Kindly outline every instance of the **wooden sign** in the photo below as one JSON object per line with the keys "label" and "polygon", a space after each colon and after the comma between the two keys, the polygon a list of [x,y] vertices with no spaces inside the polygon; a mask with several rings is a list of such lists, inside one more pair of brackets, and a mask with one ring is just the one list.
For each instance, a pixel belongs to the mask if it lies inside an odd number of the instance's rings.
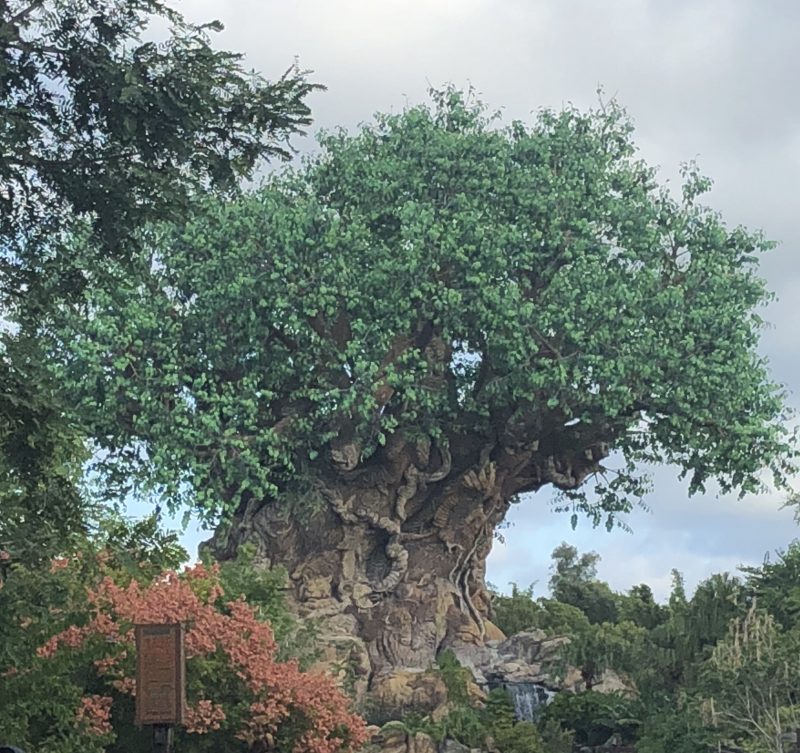
{"label": "wooden sign", "polygon": [[136,650],[136,725],[172,725],[184,723],[185,693],[184,627],[178,624],[140,625],[135,627]]}

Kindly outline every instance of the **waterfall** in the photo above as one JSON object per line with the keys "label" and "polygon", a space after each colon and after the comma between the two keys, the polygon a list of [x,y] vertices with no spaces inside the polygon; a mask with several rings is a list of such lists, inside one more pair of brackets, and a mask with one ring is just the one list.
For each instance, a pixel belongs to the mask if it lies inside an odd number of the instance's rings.
{"label": "waterfall", "polygon": [[505,683],[505,687],[512,699],[516,717],[520,721],[536,721],[541,709],[549,703],[556,694],[541,684],[526,682],[514,683]]}

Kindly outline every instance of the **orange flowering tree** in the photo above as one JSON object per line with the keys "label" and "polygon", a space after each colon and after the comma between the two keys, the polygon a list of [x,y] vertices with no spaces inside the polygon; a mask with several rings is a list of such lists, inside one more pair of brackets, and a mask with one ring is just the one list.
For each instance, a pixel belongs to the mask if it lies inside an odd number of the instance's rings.
{"label": "orange flowering tree", "polygon": [[[156,576],[134,578],[102,565],[92,586],[86,587],[66,612],[68,623],[40,642],[27,666],[0,667],[0,697],[0,731],[17,736],[14,741],[48,753],[136,753],[149,750],[149,736],[133,726],[135,688],[133,624],[182,622],[186,627],[187,682],[187,725],[176,732],[176,752],[181,753],[220,751],[308,753],[350,753],[365,741],[365,722],[349,711],[349,701],[328,676],[304,672],[295,659],[279,661],[273,632],[256,607],[248,604],[242,596],[226,597],[220,567],[198,564],[179,573],[171,569]],[[70,581],[79,562],[55,560],[47,576],[51,582]],[[19,623],[20,630],[36,628],[26,617]]]}

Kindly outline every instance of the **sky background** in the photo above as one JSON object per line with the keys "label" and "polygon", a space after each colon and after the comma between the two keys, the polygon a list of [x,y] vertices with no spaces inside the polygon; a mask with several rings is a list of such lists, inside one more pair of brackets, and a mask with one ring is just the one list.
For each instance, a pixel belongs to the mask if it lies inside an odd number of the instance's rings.
{"label": "sky background", "polygon": [[[659,167],[662,180],[676,183],[680,163],[694,158],[715,183],[705,202],[721,212],[730,224],[762,229],[781,245],[764,259],[762,270],[779,299],[764,312],[769,323],[760,349],[770,361],[774,378],[788,387],[792,407],[800,408],[800,314],[796,311],[800,292],[800,98],[796,97],[800,55],[800,3],[791,0],[407,0],[185,0],[178,6],[194,21],[220,20],[225,27],[215,44],[244,53],[246,66],[276,78],[297,58],[327,90],[311,97],[315,131],[340,125],[352,129],[378,111],[394,111],[425,100],[429,85],[472,85],[492,108],[503,108],[505,117],[529,120],[539,107],[559,108],[568,102],[585,109],[597,104],[597,87],[619,100],[633,118],[642,157]],[[707,495],[690,499],[674,468],[656,468],[649,512],[637,510],[626,518],[634,533],[593,528],[583,520],[573,532],[567,516],[550,512],[551,495],[544,490],[512,508],[504,544],[496,543],[488,563],[488,579],[504,591],[512,581],[545,594],[551,551],[563,540],[602,554],[598,575],[620,591],[647,581],[660,599],[668,596],[671,568],[681,569],[690,587],[711,573],[762,561],[766,553],[784,547],[800,533],[791,510],[780,508],[786,496],[775,494],[738,500]],[[191,550],[203,535],[189,529],[184,539]],[[303,152],[315,148],[312,136],[294,142]]]}

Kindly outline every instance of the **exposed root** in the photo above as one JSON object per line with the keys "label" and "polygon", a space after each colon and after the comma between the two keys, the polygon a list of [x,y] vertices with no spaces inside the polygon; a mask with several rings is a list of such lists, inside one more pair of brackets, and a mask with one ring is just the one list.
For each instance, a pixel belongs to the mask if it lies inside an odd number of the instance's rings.
{"label": "exposed root", "polygon": [[465,557],[462,561],[462,565],[459,570],[456,585],[463,596],[468,609],[471,615],[479,628],[481,640],[485,637],[485,624],[482,616],[473,604],[469,590],[469,577],[472,571],[472,560],[480,544],[485,543],[486,529],[485,520],[484,525],[480,533],[476,536],[472,546]]}
{"label": "exposed root", "polygon": [[480,639],[483,640],[485,638],[486,632],[485,622],[482,616],[473,603],[469,591],[468,578],[463,582],[462,590],[466,604],[473,619],[478,626]]}
{"label": "exposed root", "polygon": [[378,593],[392,592],[400,583],[407,573],[409,556],[407,549],[400,543],[398,535],[392,537],[387,545],[385,549],[387,557],[392,561],[391,568],[389,574],[378,583],[373,586],[373,592]]}
{"label": "exposed root", "polygon": [[405,483],[398,489],[395,504],[395,513],[403,523],[406,519],[406,508],[408,503],[418,491],[423,491],[429,484],[439,482],[448,476],[452,467],[452,456],[447,446],[440,449],[442,461],[440,468],[434,472],[428,473],[420,469],[412,463],[407,469],[404,475]]}

